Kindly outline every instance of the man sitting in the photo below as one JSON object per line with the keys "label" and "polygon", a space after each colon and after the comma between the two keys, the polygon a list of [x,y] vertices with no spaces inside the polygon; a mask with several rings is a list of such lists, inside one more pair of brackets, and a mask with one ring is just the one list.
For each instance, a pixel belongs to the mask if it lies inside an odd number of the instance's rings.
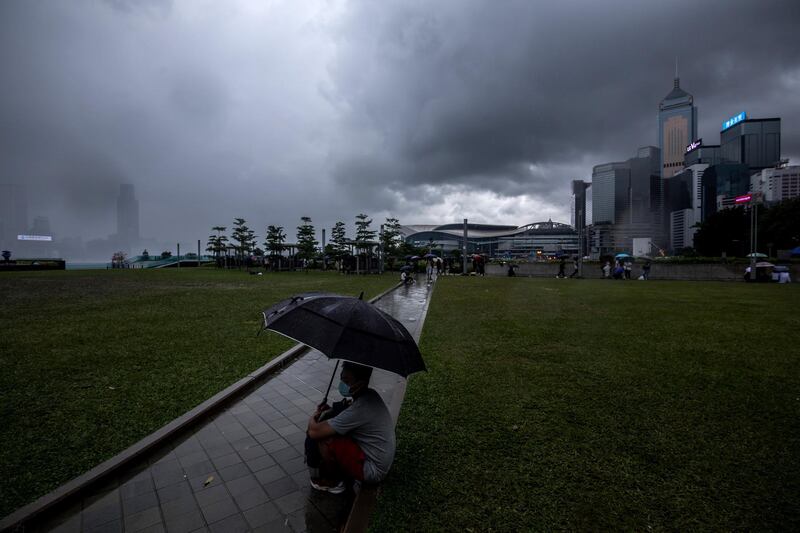
{"label": "man sitting", "polygon": [[313,488],[339,494],[345,490],[343,480],[348,479],[377,484],[386,476],[394,458],[395,450],[394,424],[386,406],[377,392],[368,387],[373,368],[345,361],[340,376],[339,392],[346,398],[352,397],[352,403],[338,414],[326,421],[324,412],[330,409],[329,405],[321,404],[308,422],[307,435],[317,443],[321,458],[319,470],[320,477],[310,479]]}

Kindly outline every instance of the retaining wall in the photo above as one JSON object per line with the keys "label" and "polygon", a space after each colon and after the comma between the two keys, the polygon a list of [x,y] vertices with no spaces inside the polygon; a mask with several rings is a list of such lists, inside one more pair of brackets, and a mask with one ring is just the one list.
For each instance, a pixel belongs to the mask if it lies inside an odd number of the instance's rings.
{"label": "retaining wall", "polygon": [[[661,263],[653,261],[649,279],[654,280],[720,281],[742,281],[746,264],[728,264],[714,263],[692,264],[679,264]],[[558,263],[524,263],[518,265],[515,271],[517,276],[530,277],[556,277],[559,267]],[[601,269],[602,264],[595,262],[583,264],[583,278],[600,279],[604,276]],[[496,264],[487,264],[485,274],[493,276],[507,276],[507,267]],[[793,283],[800,280],[800,264],[793,264],[788,266]],[[642,263],[633,264],[632,278],[637,278],[642,272]],[[571,261],[566,263],[565,274],[570,275],[574,269]]]}

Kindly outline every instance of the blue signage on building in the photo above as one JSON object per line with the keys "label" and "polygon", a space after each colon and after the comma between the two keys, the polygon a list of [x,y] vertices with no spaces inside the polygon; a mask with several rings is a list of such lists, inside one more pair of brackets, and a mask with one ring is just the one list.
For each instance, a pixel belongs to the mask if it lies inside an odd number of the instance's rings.
{"label": "blue signage on building", "polygon": [[722,131],[726,130],[738,123],[746,120],[746,112],[741,112],[741,113],[727,120],[722,123]]}

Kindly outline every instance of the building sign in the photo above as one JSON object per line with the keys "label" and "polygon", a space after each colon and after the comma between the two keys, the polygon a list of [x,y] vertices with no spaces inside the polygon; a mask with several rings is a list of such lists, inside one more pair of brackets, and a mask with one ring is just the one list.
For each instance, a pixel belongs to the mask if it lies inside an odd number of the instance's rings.
{"label": "building sign", "polygon": [[737,115],[727,120],[722,123],[722,131],[726,130],[742,121],[746,120],[746,112],[742,112]]}
{"label": "building sign", "polygon": [[748,203],[752,200],[752,194],[749,194],[740,196],[734,198],[734,202],[738,205]]}
{"label": "building sign", "polygon": [[46,235],[17,235],[17,240],[22,241],[45,241],[50,242],[53,240],[52,236]]}
{"label": "building sign", "polygon": [[686,146],[686,153],[688,153],[696,149],[702,145],[702,138],[700,138]]}

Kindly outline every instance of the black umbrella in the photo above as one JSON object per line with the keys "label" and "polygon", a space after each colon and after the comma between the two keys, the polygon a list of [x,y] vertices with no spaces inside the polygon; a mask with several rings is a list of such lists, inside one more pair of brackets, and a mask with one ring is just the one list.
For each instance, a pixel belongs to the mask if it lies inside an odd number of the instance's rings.
{"label": "black umbrella", "polygon": [[359,298],[323,293],[308,293],[292,297],[263,311],[264,328],[275,331],[318,350],[330,358],[341,359],[389,371],[404,377],[426,369],[417,345],[412,336],[400,322],[371,304]]}
{"label": "black umbrella", "polygon": [[400,271],[404,271],[413,270],[414,268],[413,266],[409,265],[405,265],[401,267],[400,266]]}

